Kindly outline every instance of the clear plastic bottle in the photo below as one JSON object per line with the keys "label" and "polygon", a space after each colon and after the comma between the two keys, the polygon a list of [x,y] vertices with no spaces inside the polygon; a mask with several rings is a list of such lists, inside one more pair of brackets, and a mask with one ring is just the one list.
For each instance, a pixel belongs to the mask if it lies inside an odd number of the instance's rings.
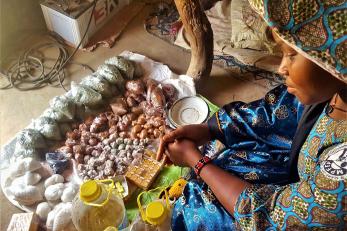
{"label": "clear plastic bottle", "polygon": [[79,193],[74,199],[72,203],[72,220],[78,231],[98,231],[103,230],[110,226],[122,229],[126,227],[128,222],[126,217],[126,213],[123,201],[114,188],[114,182],[111,180],[105,180],[99,181],[95,180],[91,180],[83,183],[80,187]]}

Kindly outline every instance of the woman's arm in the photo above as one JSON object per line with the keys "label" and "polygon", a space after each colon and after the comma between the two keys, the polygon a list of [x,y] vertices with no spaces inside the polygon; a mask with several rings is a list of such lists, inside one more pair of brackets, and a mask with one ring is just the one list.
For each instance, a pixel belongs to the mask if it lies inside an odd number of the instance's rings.
{"label": "woman's arm", "polygon": [[[343,153],[338,151],[338,145],[334,145],[325,149],[316,161],[311,160],[311,164],[307,164],[310,158],[303,160],[298,164],[307,166],[303,171],[308,173],[308,177],[302,177],[299,182],[287,185],[282,187],[273,185],[253,185],[245,189],[238,198],[235,206],[234,217],[238,224],[240,230],[266,230],[270,227],[277,230],[315,230],[316,228],[320,230],[345,230],[345,223],[347,207],[346,186],[347,188],[347,174],[342,177],[332,177],[323,170],[323,166],[326,160],[334,153]],[[347,158],[340,154],[341,158],[340,163],[347,163]]]}
{"label": "woman's arm", "polygon": [[252,142],[254,149],[261,147],[263,148],[257,151],[282,150],[290,150],[291,146],[291,142],[293,138],[304,107],[295,96],[288,93],[285,85],[281,85],[267,93],[263,99],[257,100],[249,103],[237,102],[233,102],[224,106],[212,117],[208,121],[208,125],[210,130],[211,138],[220,140],[226,147],[234,148],[241,142]]}
{"label": "woman's arm", "polygon": [[[328,155],[331,148],[324,150],[318,161],[316,166],[313,167],[311,176],[307,179],[303,179],[299,182],[283,186],[254,184],[250,184],[238,178],[210,163],[201,169],[200,176],[208,185],[224,208],[233,215],[238,225],[240,230],[264,230],[270,227],[285,230],[311,229],[315,227],[331,227],[337,230],[343,230],[344,224],[344,215],[347,208],[346,195],[347,176],[342,179],[331,179],[324,174],[321,169],[321,165]],[[186,140],[180,140],[168,145],[168,155],[175,165],[195,167],[195,165],[202,156],[195,146],[193,142]],[[347,162],[347,160],[344,155],[342,162]]]}
{"label": "woman's arm", "polygon": [[167,145],[177,139],[188,139],[193,141],[199,146],[205,144],[207,141],[216,139],[222,142],[225,146],[230,148],[239,147],[240,142],[248,142],[253,146],[247,148],[252,150],[267,152],[270,150],[287,150],[288,154],[291,147],[291,143],[295,133],[298,122],[301,117],[303,109],[303,105],[299,103],[295,96],[288,93],[285,86],[282,85],[272,90],[266,94],[265,98],[249,103],[237,102],[233,102],[224,106],[208,120],[207,124],[189,125],[181,127],[169,133],[162,138],[157,155],[159,161]]}
{"label": "woman's arm", "polygon": [[[200,177],[206,182],[214,193],[217,198],[226,210],[232,214],[234,211],[234,207],[241,192],[245,190],[250,184],[234,176],[211,163],[210,163],[203,167],[200,173]],[[194,167],[202,157],[201,153],[196,147],[194,143],[188,140],[176,140],[176,141],[168,145],[168,152],[167,154],[170,159],[175,165],[184,166]]]}
{"label": "woman's arm", "polygon": [[161,159],[166,147],[168,143],[171,143],[179,139],[188,139],[192,141],[198,146],[200,146],[206,143],[211,140],[210,130],[209,129],[207,124],[195,124],[191,125],[188,125],[180,127],[164,136],[161,140],[159,146],[157,154],[157,161]]}
{"label": "woman's arm", "polygon": [[200,173],[200,176],[213,192],[219,201],[227,211],[233,215],[234,213],[234,208],[237,201],[240,195],[250,184],[243,180],[235,176],[234,176],[211,163],[203,167]]}

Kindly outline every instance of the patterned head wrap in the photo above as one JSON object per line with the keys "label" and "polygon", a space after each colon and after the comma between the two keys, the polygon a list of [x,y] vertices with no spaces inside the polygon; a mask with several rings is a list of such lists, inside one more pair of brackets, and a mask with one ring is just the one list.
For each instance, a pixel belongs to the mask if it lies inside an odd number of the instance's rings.
{"label": "patterned head wrap", "polygon": [[313,61],[339,79],[347,83],[347,2],[344,0],[248,0],[254,9],[263,17],[270,27],[275,28],[275,32],[289,45],[307,58]]}

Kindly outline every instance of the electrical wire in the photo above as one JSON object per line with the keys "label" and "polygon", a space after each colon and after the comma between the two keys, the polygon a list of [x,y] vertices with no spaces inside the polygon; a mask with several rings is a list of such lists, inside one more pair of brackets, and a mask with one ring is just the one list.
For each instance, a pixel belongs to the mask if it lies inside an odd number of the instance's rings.
{"label": "electrical wire", "polygon": [[[7,78],[8,84],[4,86],[0,86],[0,89],[4,90],[6,89],[15,88],[21,91],[40,89],[48,85],[55,87],[62,87],[66,92],[67,90],[63,84],[66,77],[66,72],[65,68],[68,63],[82,66],[85,69],[89,69],[92,73],[94,70],[87,65],[71,61],[71,58],[75,55],[85,38],[88,32],[96,5],[97,0],[93,0],[93,4],[90,17],[84,34],[81,40],[70,56],[68,51],[65,47],[62,39],[51,36],[50,37],[53,41],[35,45],[27,50],[15,60],[11,66],[7,69],[6,73],[1,74]],[[44,57],[41,51],[50,48],[54,48],[58,50],[58,56],[56,59]],[[45,61],[54,61],[53,66],[48,66]]]}

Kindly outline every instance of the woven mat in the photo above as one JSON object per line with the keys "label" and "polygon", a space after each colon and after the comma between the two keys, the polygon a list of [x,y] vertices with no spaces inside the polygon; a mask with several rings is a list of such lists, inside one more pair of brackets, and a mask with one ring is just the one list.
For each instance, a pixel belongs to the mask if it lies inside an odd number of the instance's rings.
{"label": "woven mat", "polygon": [[[214,55],[213,64],[221,67],[227,70],[231,73],[231,76],[244,80],[250,81],[258,85],[267,89],[271,89],[283,83],[283,79],[279,74],[275,73],[269,71],[263,70],[257,67],[243,63],[239,60],[233,56],[227,55]],[[178,31],[177,22],[179,15],[174,4],[166,4],[164,8],[162,7],[157,7],[148,17],[145,22],[145,28],[147,32],[171,44],[176,46],[174,43],[176,39]],[[190,51],[180,47],[188,52]]]}

